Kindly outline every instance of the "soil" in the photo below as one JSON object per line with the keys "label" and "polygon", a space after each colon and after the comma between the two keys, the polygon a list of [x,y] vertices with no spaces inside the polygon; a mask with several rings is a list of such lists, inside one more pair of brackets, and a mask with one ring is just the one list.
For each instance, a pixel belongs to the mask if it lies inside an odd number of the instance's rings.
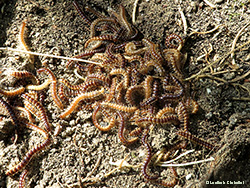
{"label": "soil", "polygon": [[[190,131],[198,137],[207,140],[221,148],[215,152],[190,143],[186,150],[195,149],[193,153],[187,155],[179,160],[178,163],[192,162],[213,157],[215,161],[187,166],[177,167],[179,182],[175,187],[250,187],[250,93],[249,77],[244,75],[249,71],[250,55],[250,49],[247,45],[234,53],[235,64],[231,64],[233,60],[230,55],[204,71],[199,78],[195,77],[189,80],[191,86],[190,91],[199,105],[198,113],[190,117]],[[99,159],[100,163],[90,177],[100,177],[101,181],[87,187],[156,187],[158,186],[144,180],[140,168],[116,171],[105,179],[103,175],[116,167],[110,164],[110,161],[119,161],[128,155],[127,162],[133,165],[137,165],[143,161],[146,151],[139,143],[129,147],[122,145],[117,136],[117,128],[104,133],[96,129],[91,122],[91,114],[84,111],[76,112],[69,118],[65,120],[59,120],[60,111],[53,104],[49,96],[45,100],[45,105],[52,126],[56,127],[59,121],[63,126],[61,133],[55,137],[51,146],[32,159],[29,165],[29,172],[26,183],[30,187],[40,188],[71,187],[81,187],[87,182],[81,182],[94,167]],[[189,54],[184,69],[186,79],[193,75],[230,51],[234,40],[239,30],[249,23],[250,9],[250,2],[246,0],[231,0],[223,1],[209,0],[215,5],[214,9],[203,1],[187,0],[139,0],[137,7],[135,25],[142,34],[154,42],[164,46],[164,38],[171,33],[175,33],[181,36],[186,42],[181,52]],[[89,33],[88,27],[76,12],[71,1],[53,0],[38,0],[34,1],[14,0],[0,0],[0,46],[15,48],[20,48],[20,43],[18,38],[21,24],[25,19],[27,23],[27,43],[32,51],[71,57],[78,54],[84,50],[84,42],[88,39]],[[10,124],[6,134],[0,129],[0,187],[12,188],[17,187],[20,173],[10,177],[5,176],[5,172],[12,166],[21,160],[28,148],[32,147],[41,138],[34,131],[22,130],[16,145],[11,142],[13,128]],[[79,83],[79,78],[70,70],[65,68],[66,60],[55,59],[39,56],[35,58],[35,63],[31,64],[27,55],[8,51],[0,51],[0,69],[26,70],[35,73],[45,62],[58,78],[66,78],[72,83]],[[124,4],[128,15],[132,15],[134,0],[84,0],[78,1],[81,7],[88,5],[106,14],[109,7],[117,10],[119,4]],[[149,139],[154,153],[177,137],[170,129],[164,129],[160,126],[154,130]],[[249,40],[250,25],[244,29],[236,43],[236,48]],[[167,179],[171,179],[169,169],[162,167],[154,167],[150,172],[159,174]],[[1,87],[11,86],[13,80],[2,75],[0,82]],[[200,31],[209,31],[221,25],[216,31],[205,34],[192,34],[193,30]],[[184,13],[187,23],[187,31],[184,31],[180,10]],[[206,184],[207,180],[211,183],[218,181],[225,183],[224,185],[214,185]],[[234,184],[228,185],[229,181],[235,181],[245,183],[241,185]]]}

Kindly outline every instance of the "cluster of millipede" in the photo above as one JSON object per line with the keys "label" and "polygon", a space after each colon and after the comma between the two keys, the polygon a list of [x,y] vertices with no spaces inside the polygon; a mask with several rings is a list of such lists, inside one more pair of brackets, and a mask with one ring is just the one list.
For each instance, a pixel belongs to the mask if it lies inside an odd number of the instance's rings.
{"label": "cluster of millipede", "polygon": [[[103,15],[89,7],[83,12],[75,0],[73,4],[82,18],[90,27],[90,39],[85,42],[85,52],[75,57],[92,61],[97,64],[89,64],[70,61],[66,64],[66,68],[75,68],[80,75],[86,79],[80,84],[74,85],[65,79],[57,79],[53,72],[45,67],[38,69],[37,74],[44,74],[49,77],[41,84],[38,76],[26,71],[8,71],[8,75],[14,77],[18,80],[17,89],[11,90],[0,89],[0,103],[7,112],[16,128],[24,126],[36,131],[44,137],[44,141],[28,151],[21,162],[7,171],[6,175],[10,176],[24,169],[20,179],[19,187],[24,187],[24,179],[28,172],[25,168],[33,156],[51,143],[51,127],[43,103],[45,96],[43,90],[50,85],[50,94],[55,105],[62,111],[59,118],[64,119],[76,111],[84,109],[92,112],[92,120],[95,127],[102,131],[108,131],[118,125],[118,136],[123,145],[135,144],[141,136],[141,141],[147,152],[142,168],[142,174],[146,180],[165,186],[174,186],[179,181],[174,167],[170,167],[174,177],[172,181],[161,180],[157,175],[151,175],[148,170],[152,156],[151,147],[147,140],[150,131],[156,124],[167,125],[174,125],[177,130],[176,134],[211,150],[216,147],[209,143],[192,135],[189,131],[189,115],[198,111],[198,104],[188,94],[187,84],[183,83],[183,75],[181,71],[185,62],[185,57],[179,50],[183,45],[182,38],[175,34],[166,37],[164,49],[148,39],[140,37],[138,30],[127,21],[124,6],[119,6],[119,14],[111,10],[109,17]],[[187,143],[179,142],[170,151],[185,147]],[[43,129],[35,125],[34,115],[44,127]],[[86,15],[87,11],[97,18],[93,20]]]}

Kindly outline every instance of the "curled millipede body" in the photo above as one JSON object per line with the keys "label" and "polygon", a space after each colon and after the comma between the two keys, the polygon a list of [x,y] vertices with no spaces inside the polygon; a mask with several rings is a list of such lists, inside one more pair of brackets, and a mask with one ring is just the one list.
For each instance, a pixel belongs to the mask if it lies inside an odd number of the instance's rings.
{"label": "curled millipede body", "polygon": [[[136,85],[129,87],[127,90],[125,97],[128,103],[132,105],[137,105],[137,103],[141,101],[144,97],[145,93],[145,89],[144,89],[143,85]],[[137,93],[137,97],[136,95]]]}
{"label": "curled millipede body", "polygon": [[86,49],[88,47],[91,42],[95,41],[99,42],[100,41],[114,41],[115,43],[116,39],[114,35],[102,35],[100,36],[96,36],[91,38],[87,41],[86,42],[84,46]]}
{"label": "curled millipede body", "polygon": [[93,87],[95,87],[101,85],[101,81],[97,80],[90,80],[77,85],[73,85],[69,83],[66,79],[59,79],[59,82],[63,83],[68,89],[75,90],[79,92],[80,93],[85,92],[88,88]]}
{"label": "curled millipede body", "polygon": [[127,87],[128,89],[129,83],[129,76],[127,72],[123,69],[115,69],[111,71],[110,74],[111,75],[115,75],[120,74],[124,76],[124,83],[123,81],[126,90]]}
{"label": "curled millipede body", "polygon": [[[32,116],[30,112],[32,110],[28,110],[26,106],[26,108],[18,106],[15,106],[15,110],[16,109],[25,113],[26,116],[31,123],[34,123],[35,121]],[[28,102],[27,104],[29,104]]]}
{"label": "curled millipede body", "polygon": [[94,110],[92,115],[92,119],[93,123],[95,126],[97,128],[102,131],[108,131],[115,126],[116,120],[114,117],[112,117],[108,120],[111,120],[109,121],[109,125],[105,127],[101,126],[98,121],[96,115],[97,117],[97,112],[100,110],[101,106],[99,105],[97,105]]}
{"label": "curled millipede body", "polygon": [[151,76],[147,76],[145,80],[145,85],[144,83],[145,89],[145,99],[151,98],[150,97],[152,93],[152,90],[151,85],[153,81],[153,77]]}
{"label": "curled millipede body", "polygon": [[[136,44],[133,42],[128,42],[125,46],[125,51],[126,55],[134,55],[141,54],[148,48],[141,48],[137,49]],[[137,56],[140,57],[142,56]]]}
{"label": "curled millipede body", "polygon": [[112,81],[112,83],[110,87],[110,91],[108,96],[106,98],[105,102],[111,102],[114,97],[115,97],[116,87],[117,82],[117,78],[113,78]]}
{"label": "curled millipede body", "polygon": [[140,107],[144,108],[150,105],[151,105],[157,101],[158,99],[159,98],[153,96],[149,98],[148,99],[143,101],[143,102],[140,103]]}
{"label": "curled millipede body", "polygon": [[[171,77],[176,86],[177,86],[175,90],[175,87],[171,87],[171,89],[174,89],[174,92],[168,93],[166,93],[159,98],[162,99],[176,99],[180,98],[183,94],[184,92],[184,88],[181,82],[173,75],[171,75]],[[165,89],[167,92],[169,89],[168,87],[168,90],[166,86]],[[169,80],[165,81],[168,82],[168,81]]]}
{"label": "curled millipede body", "polygon": [[156,117],[158,117],[158,118],[163,116],[165,114],[175,114],[175,109],[171,107],[167,106],[168,107],[165,107],[158,111],[158,114],[157,112]]}
{"label": "curled millipede body", "polygon": [[129,136],[137,136],[142,133],[143,129],[141,127],[137,127],[129,133]]}
{"label": "curled millipede body", "polygon": [[[170,35],[166,37],[165,42],[165,46],[169,48],[173,48],[176,49],[180,46],[183,46],[184,43],[182,39],[179,35],[175,34],[170,34]],[[173,43],[175,42],[176,44]]]}
{"label": "curled millipede body", "polygon": [[188,111],[192,113],[193,114],[197,113],[199,106],[197,102],[197,101],[194,100],[190,98],[188,98],[185,103],[186,108],[187,106]]}
{"label": "curled millipede body", "polygon": [[[106,49],[104,48],[99,48],[101,49],[88,50],[78,55],[74,56],[74,58],[86,58],[95,54],[95,53],[99,53],[104,51]],[[70,66],[73,64],[73,60],[71,60],[66,63],[66,68],[72,67]],[[83,66],[79,64],[79,67]],[[85,70],[84,67],[82,70]],[[81,70],[81,68],[79,69]]]}
{"label": "curled millipede body", "polygon": [[91,23],[90,30],[90,38],[92,38],[96,36],[95,27],[99,24],[107,24],[109,21],[109,23],[113,23],[116,24],[116,22],[114,18],[99,18],[97,19]]}
{"label": "curled millipede body", "polygon": [[178,182],[177,175],[178,177],[176,170],[175,171],[174,167],[170,167],[170,169],[173,175],[174,175],[173,180],[169,181],[162,180],[159,184],[166,187],[171,187],[175,186]]}
{"label": "curled millipede body", "polygon": [[38,79],[35,75],[30,72],[26,71],[10,71],[10,72],[9,74],[14,77],[19,79],[26,78],[32,78],[36,81],[35,84],[39,84],[39,80]]}
{"label": "curled millipede body", "polygon": [[35,154],[43,149],[51,143],[51,141],[49,138],[47,139],[42,143],[36,146],[27,152],[25,156],[22,161],[15,166],[11,169],[6,172],[6,175],[9,176],[13,175],[24,168],[27,165],[31,159]]}
{"label": "curled millipede body", "polygon": [[111,82],[110,78],[108,77],[110,76],[106,76],[102,74],[91,74],[87,76],[86,82],[90,80],[98,80],[104,83],[105,85],[110,86]]}
{"label": "curled millipede body", "polygon": [[149,46],[151,55],[153,56],[157,63],[158,62],[160,64],[164,61],[162,56],[157,48],[158,46],[151,41],[147,39],[142,39],[142,42],[147,45]]}

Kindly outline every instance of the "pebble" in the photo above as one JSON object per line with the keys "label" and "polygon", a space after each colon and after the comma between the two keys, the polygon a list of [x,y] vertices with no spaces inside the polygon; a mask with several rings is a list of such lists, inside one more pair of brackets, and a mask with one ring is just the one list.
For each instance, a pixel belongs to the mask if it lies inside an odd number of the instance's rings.
{"label": "pebble", "polygon": [[225,0],[215,0],[215,4],[216,2],[218,4],[223,2]]}
{"label": "pebble", "polygon": [[212,92],[210,88],[205,89],[207,90],[207,94],[210,94]]}
{"label": "pebble", "polygon": [[208,119],[212,118],[213,115],[212,112],[210,112],[208,113],[204,116]]}
{"label": "pebble", "polygon": [[187,176],[186,174],[186,180],[190,180],[192,178],[192,174],[188,174]]}

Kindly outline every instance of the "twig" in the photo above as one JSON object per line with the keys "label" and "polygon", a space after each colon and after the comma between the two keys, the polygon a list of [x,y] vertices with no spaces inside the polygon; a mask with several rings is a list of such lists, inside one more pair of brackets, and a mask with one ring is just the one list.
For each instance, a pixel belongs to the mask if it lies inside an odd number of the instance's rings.
{"label": "twig", "polygon": [[199,75],[198,74],[197,79],[206,77],[211,79],[219,81],[224,83],[228,83],[228,81],[224,80],[224,79],[213,76],[209,74],[201,74],[203,75]]}
{"label": "twig", "polygon": [[249,44],[250,44],[250,40],[248,41],[242,45],[237,48],[233,50],[231,50],[227,53],[221,57],[217,59],[209,65],[200,70],[198,73],[194,74],[191,76],[183,80],[187,81],[192,79],[203,73],[205,71],[211,66],[217,63],[228,56],[229,55],[233,52],[234,52]]}
{"label": "twig", "polygon": [[94,167],[91,172],[88,173],[84,179],[89,177],[95,172],[99,165],[101,160],[101,155],[99,155],[99,156]]}
{"label": "twig", "polygon": [[[212,44],[210,42],[210,47],[211,47],[207,53],[206,49],[204,49],[206,53],[205,55],[205,59],[208,65],[210,65],[210,62],[208,61],[208,57],[213,50]],[[211,73],[215,72],[214,71],[212,66],[210,66]]]}
{"label": "twig", "polygon": [[184,32],[185,36],[187,33],[187,29],[188,25],[187,27],[187,22],[184,14],[182,10],[181,11],[181,7],[179,7],[179,13],[180,13],[183,24]]}
{"label": "twig", "polygon": [[139,0],[135,0],[132,14],[132,23],[135,24],[135,18],[137,6]]}
{"label": "twig", "polygon": [[194,150],[189,150],[181,154],[175,158],[169,161],[161,162],[159,162],[159,164],[164,163],[164,164],[168,164],[173,162],[188,154],[193,152],[196,150],[192,149]]}
{"label": "twig", "polygon": [[235,87],[238,86],[242,88],[247,91],[249,96],[250,96],[250,92],[249,88],[248,88],[243,85],[236,83],[231,84]]}
{"label": "twig", "polygon": [[212,8],[216,8],[216,5],[213,4],[207,0],[203,0],[204,2]]}
{"label": "twig", "polygon": [[76,76],[80,79],[85,81],[86,79],[82,76],[79,74],[77,69],[75,69],[74,72]]}
{"label": "twig", "polygon": [[232,100],[243,101],[250,101],[250,98],[244,97],[238,98],[234,98],[233,96]]}
{"label": "twig", "polygon": [[201,163],[213,161],[216,160],[212,157],[210,157],[210,158],[202,160],[191,162],[184,163],[178,164],[170,164],[163,162],[159,163],[158,166],[167,167],[179,167],[188,166]]}
{"label": "twig", "polygon": [[232,83],[235,82],[236,82],[243,79],[249,75],[250,75],[250,70],[244,74],[243,75],[236,78],[228,82]]}
{"label": "twig", "polygon": [[211,33],[215,31],[220,27],[223,25],[219,25],[217,26],[211,30],[207,31],[202,32],[204,31],[199,32],[194,30],[195,29],[190,28],[193,32],[189,35],[198,34],[207,34]]}
{"label": "twig", "polygon": [[236,43],[239,37],[243,31],[250,23],[247,23],[245,26],[240,29],[235,38],[232,44],[232,48],[231,49],[233,52],[231,54],[232,61],[232,65],[233,65],[237,64],[235,62],[234,54],[234,51],[233,50],[235,49]]}
{"label": "twig", "polygon": [[49,54],[45,54],[41,53],[28,51],[16,49],[8,47],[0,47],[0,50],[10,51],[14,51],[18,52],[25,53],[33,55],[42,56],[54,58],[69,60],[78,61],[88,63],[95,64],[101,66],[101,63],[98,63],[96,62],[83,59],[73,58],[66,57],[62,56],[58,56]]}

